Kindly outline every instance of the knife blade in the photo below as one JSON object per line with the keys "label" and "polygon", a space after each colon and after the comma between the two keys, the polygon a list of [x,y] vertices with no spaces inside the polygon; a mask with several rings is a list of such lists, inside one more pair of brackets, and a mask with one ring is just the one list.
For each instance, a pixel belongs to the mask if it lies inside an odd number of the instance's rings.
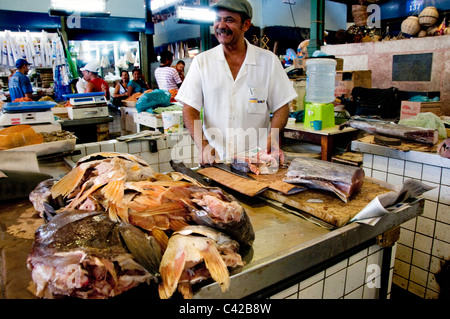
{"label": "knife blade", "polygon": [[215,163],[211,166],[214,167],[215,167],[230,173],[238,176],[241,177],[252,180],[256,180],[254,178],[250,176],[246,173],[232,168],[231,166],[224,163]]}
{"label": "knife blade", "polygon": [[204,176],[189,168],[185,166],[185,164],[181,162],[176,162],[172,160],[170,160],[170,164],[173,169],[177,172],[182,173],[196,180],[202,184],[203,185],[207,186],[211,186],[204,178]]}

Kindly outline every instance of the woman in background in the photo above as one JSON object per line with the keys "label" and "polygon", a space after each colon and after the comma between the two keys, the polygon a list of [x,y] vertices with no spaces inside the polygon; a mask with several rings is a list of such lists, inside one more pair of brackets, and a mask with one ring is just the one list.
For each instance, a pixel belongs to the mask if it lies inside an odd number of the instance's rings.
{"label": "woman in background", "polygon": [[122,101],[128,97],[129,96],[128,91],[128,85],[130,78],[127,70],[122,70],[121,75],[121,80],[115,87],[115,89],[113,95],[113,105],[117,106],[118,107],[122,106]]}

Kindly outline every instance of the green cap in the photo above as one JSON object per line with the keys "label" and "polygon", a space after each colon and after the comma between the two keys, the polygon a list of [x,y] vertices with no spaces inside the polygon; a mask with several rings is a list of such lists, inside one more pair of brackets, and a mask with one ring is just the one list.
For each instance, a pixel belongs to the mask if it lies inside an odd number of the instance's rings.
{"label": "green cap", "polygon": [[246,14],[251,20],[252,16],[252,8],[250,4],[247,0],[221,0],[216,3],[212,5],[212,9],[215,10],[222,8],[232,11]]}

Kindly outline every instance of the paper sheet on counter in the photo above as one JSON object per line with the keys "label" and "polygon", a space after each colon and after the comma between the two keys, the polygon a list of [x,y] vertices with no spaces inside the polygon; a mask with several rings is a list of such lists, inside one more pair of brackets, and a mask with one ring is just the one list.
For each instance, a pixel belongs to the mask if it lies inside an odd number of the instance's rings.
{"label": "paper sheet on counter", "polygon": [[383,215],[398,212],[409,207],[414,203],[420,199],[418,197],[422,195],[422,194],[435,188],[436,187],[427,185],[415,180],[410,179],[405,181],[399,192],[391,192],[378,196],[374,199],[355,216],[350,222],[355,222],[367,224],[373,226],[380,220]]}

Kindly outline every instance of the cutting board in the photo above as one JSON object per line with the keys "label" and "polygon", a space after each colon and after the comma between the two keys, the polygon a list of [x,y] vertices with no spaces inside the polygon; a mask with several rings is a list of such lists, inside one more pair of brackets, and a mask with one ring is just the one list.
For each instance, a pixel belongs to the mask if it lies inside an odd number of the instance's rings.
{"label": "cutting board", "polygon": [[[246,179],[214,167],[210,167],[198,170],[198,173],[202,174],[223,185],[248,196],[254,196],[259,195],[276,201],[307,213],[328,223],[336,227],[340,227],[344,225],[349,221],[366,206],[377,196],[391,191],[386,184],[368,177],[367,176],[361,190],[350,197],[346,204],[333,193],[321,190],[310,189],[306,189],[301,186],[283,182],[282,180],[286,173],[287,169],[280,169],[276,174],[266,175],[262,175],[248,174],[256,180]],[[294,194],[288,193],[294,191]]]}
{"label": "cutting board", "polygon": [[209,167],[207,168],[199,169],[197,172],[225,186],[245,195],[253,197],[268,189],[285,194],[285,195],[292,194],[305,190],[306,188],[302,186],[290,184],[282,181],[282,180],[286,173],[287,169],[280,169],[277,173],[268,175],[263,175],[247,174],[255,179],[254,180],[243,178],[215,167]]}
{"label": "cutting board", "polygon": [[380,195],[392,191],[386,186],[380,185],[376,180],[366,177],[361,190],[357,193],[352,195],[346,204],[333,193],[321,190],[309,189],[303,192],[291,195],[281,194],[269,189],[264,191],[261,195],[265,197],[282,203],[305,212],[327,222],[336,227],[340,227],[344,225],[349,221],[375,198]]}

